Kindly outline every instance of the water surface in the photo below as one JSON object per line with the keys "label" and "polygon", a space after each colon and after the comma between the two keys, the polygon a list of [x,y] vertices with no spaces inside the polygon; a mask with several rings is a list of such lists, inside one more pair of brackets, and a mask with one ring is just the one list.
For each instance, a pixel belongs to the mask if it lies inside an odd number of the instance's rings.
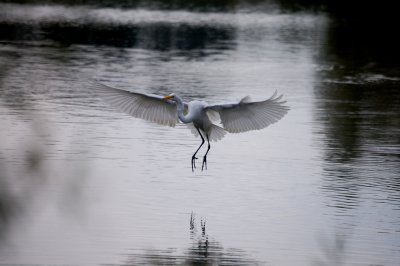
{"label": "water surface", "polygon": [[[341,40],[330,19],[325,14],[268,12],[196,12],[172,10],[166,11],[139,9],[95,8],[84,6],[38,6],[2,4],[0,14],[0,138],[0,264],[112,265],[173,265],[177,264],[264,265],[396,265],[400,259],[400,163],[400,118],[399,77],[395,68],[383,68],[378,56],[367,60],[349,60],[334,48]],[[208,170],[191,172],[190,157],[200,143],[183,124],[173,128],[164,127],[127,116],[104,104],[87,82],[94,78],[115,87],[149,93],[163,94],[176,93],[186,100],[201,99],[211,102],[234,100],[250,94],[255,101],[267,98],[276,90],[284,94],[291,110],[281,121],[261,131],[227,135],[222,141],[212,144],[208,159]]]}

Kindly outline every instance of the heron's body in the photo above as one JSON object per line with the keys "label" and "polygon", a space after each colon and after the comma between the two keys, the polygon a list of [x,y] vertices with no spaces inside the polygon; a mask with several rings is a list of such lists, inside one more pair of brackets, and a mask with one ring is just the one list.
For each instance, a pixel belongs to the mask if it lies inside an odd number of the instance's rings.
{"label": "heron's body", "polygon": [[[207,165],[207,155],[210,148],[210,141],[217,141],[223,138],[227,132],[234,133],[238,133],[253,130],[258,130],[278,121],[286,114],[289,108],[284,105],[284,101],[279,100],[283,97],[275,94],[267,100],[258,102],[251,102],[248,96],[237,102],[211,105],[204,101],[195,100],[188,103],[184,102],[179,96],[172,94],[164,97],[156,95],[150,95],[122,90],[113,88],[96,82],[96,86],[103,99],[121,110],[133,116],[157,123],[174,127],[179,121],[191,126],[193,135],[201,137],[202,142],[192,157],[192,170],[197,167],[195,165],[196,154],[205,142],[205,138],[208,143],[208,148],[203,158],[202,171]],[[219,120],[222,125],[214,124]]]}
{"label": "heron's body", "polygon": [[[188,113],[187,117],[189,122],[193,123],[193,127],[201,129],[204,133],[209,133],[210,129],[211,129],[212,123],[208,117],[205,110],[207,106],[208,106],[206,102],[202,101],[198,101],[196,100],[188,103]],[[183,123],[182,119],[180,119]]]}

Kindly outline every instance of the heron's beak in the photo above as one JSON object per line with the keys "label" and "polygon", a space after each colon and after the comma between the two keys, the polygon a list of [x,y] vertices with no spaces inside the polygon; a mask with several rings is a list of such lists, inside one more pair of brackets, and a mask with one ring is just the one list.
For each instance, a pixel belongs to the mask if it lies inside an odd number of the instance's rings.
{"label": "heron's beak", "polygon": [[169,100],[173,98],[173,96],[169,95],[162,98],[165,100]]}

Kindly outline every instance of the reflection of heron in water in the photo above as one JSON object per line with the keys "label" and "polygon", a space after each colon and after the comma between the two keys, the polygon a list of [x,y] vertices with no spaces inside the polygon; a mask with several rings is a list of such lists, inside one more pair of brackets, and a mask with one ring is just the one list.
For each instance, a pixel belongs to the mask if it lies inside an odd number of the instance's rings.
{"label": "reflection of heron in water", "polygon": [[[236,102],[211,105],[203,101],[194,100],[188,103],[184,102],[179,96],[172,94],[164,97],[160,96],[127,91],[110,87],[96,82],[96,86],[104,99],[112,105],[125,112],[135,117],[173,127],[180,121],[191,126],[193,134],[201,137],[202,142],[192,157],[192,172],[196,167],[195,162],[197,153],[207,139],[208,148],[203,158],[202,169],[207,168],[207,155],[210,149],[210,140],[215,141],[220,140],[227,132],[236,133],[262,129],[279,120],[286,114],[289,108],[284,105],[285,101],[281,101],[282,95],[277,97],[277,92],[267,100],[256,102],[252,102],[248,96]],[[222,127],[212,123],[219,120],[221,121]]]}
{"label": "reflection of heron in water", "polygon": [[236,248],[225,248],[222,243],[216,240],[211,236],[206,233],[206,225],[205,220],[200,219],[201,234],[197,233],[196,226],[195,215],[192,211],[190,219],[190,245],[187,247],[183,246],[182,248],[170,247],[166,249],[147,249],[143,250],[139,249],[132,249],[134,253],[130,254],[125,265],[179,265],[189,265],[208,266],[212,265],[231,266],[245,266],[264,265],[265,263],[253,259],[245,252],[247,251]]}

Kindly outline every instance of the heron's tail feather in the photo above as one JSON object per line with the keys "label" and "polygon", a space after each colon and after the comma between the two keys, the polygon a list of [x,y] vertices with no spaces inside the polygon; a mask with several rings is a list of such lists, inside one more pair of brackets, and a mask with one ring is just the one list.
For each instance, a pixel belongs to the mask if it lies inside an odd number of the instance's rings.
{"label": "heron's tail feather", "polygon": [[[211,126],[209,132],[209,140],[211,141],[215,141],[215,142],[223,138],[227,132],[226,130],[221,127],[217,126],[218,125],[211,124]],[[186,124],[191,131],[192,133],[195,137],[199,137],[199,134],[196,128],[190,123],[191,124]],[[201,133],[204,135],[204,132]]]}
{"label": "heron's tail feather", "polygon": [[223,129],[223,128],[216,125],[212,124],[210,129],[209,138],[211,141],[215,141],[215,142],[222,139],[225,135],[228,132]]}
{"label": "heron's tail feather", "polygon": [[187,123],[189,124],[184,124],[191,130],[192,134],[196,137],[199,137],[199,134],[197,130],[193,125],[192,123]]}

